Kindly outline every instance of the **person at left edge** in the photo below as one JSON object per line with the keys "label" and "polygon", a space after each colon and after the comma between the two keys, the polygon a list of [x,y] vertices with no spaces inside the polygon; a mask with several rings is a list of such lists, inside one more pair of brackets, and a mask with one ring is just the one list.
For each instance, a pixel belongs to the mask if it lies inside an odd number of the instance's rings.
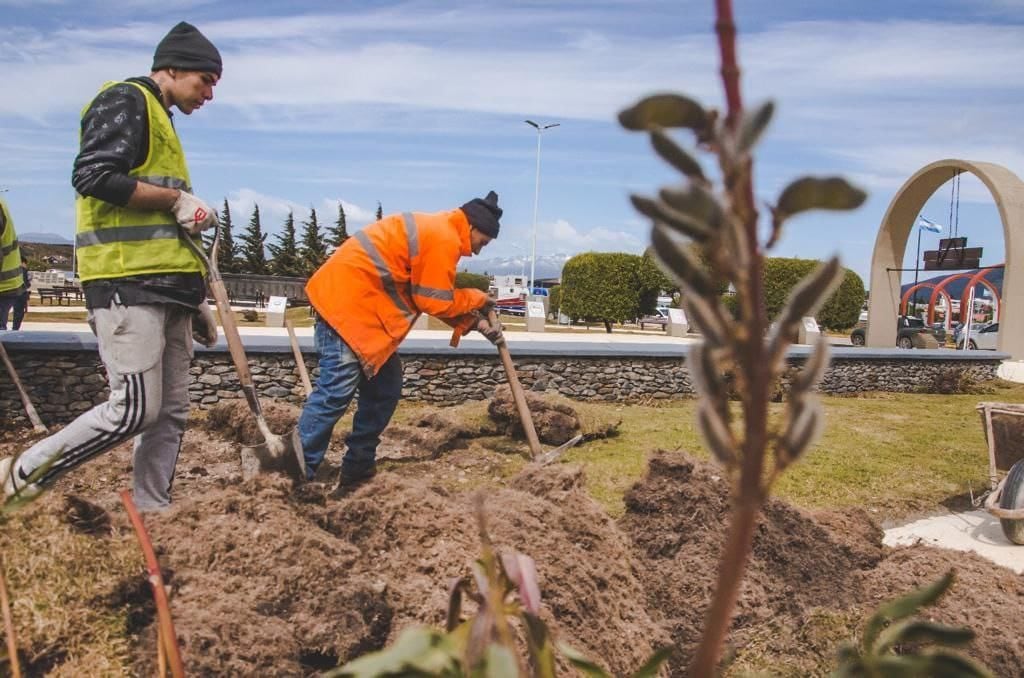
{"label": "person at left edge", "polygon": [[[6,330],[8,317],[11,309],[19,303],[26,291],[23,281],[23,270],[21,264],[21,255],[17,236],[12,218],[5,202],[0,198],[0,330]],[[14,330],[20,329],[20,320],[15,311]]]}
{"label": "person at left edge", "polygon": [[[18,457],[0,459],[0,477],[6,497],[18,490],[35,494],[67,471],[134,437],[133,470],[134,501],[141,510],[158,510],[169,505],[171,484],[189,409],[188,383],[193,338],[209,346],[216,341],[216,324],[206,301],[204,266],[183,240],[217,224],[216,212],[193,195],[189,174],[170,108],[189,116],[210,100],[223,71],[219,50],[195,27],[183,21],[172,28],[156,47],[150,76],[106,83],[82,112],[80,148],[71,178],[77,193],[76,257],[86,302],[89,323],[97,337],[100,355],[109,376],[110,398],[81,415],[58,432],[32,446]],[[39,468],[46,468],[37,480],[29,484],[30,477]]]}

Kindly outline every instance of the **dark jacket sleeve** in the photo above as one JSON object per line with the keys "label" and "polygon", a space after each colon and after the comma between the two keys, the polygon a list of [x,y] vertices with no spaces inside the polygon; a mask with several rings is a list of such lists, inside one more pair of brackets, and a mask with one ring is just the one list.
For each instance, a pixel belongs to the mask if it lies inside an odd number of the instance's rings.
{"label": "dark jacket sleeve", "polygon": [[80,151],[75,160],[72,177],[72,184],[78,193],[120,206],[126,205],[135,189],[137,181],[127,174],[131,169],[142,164],[148,151],[148,121],[144,96],[136,87],[124,83],[107,88],[95,98],[82,118]]}

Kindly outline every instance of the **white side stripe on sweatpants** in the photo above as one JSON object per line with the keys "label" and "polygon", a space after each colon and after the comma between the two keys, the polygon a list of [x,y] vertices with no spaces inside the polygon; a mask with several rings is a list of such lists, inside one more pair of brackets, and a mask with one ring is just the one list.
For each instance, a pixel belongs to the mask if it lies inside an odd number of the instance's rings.
{"label": "white side stripe on sweatpants", "polygon": [[138,433],[146,413],[146,399],[144,378],[142,374],[130,374],[125,376],[125,410],[120,421],[115,429],[98,435],[72,448],[62,452],[39,481],[40,485],[54,481],[58,476],[130,438]]}

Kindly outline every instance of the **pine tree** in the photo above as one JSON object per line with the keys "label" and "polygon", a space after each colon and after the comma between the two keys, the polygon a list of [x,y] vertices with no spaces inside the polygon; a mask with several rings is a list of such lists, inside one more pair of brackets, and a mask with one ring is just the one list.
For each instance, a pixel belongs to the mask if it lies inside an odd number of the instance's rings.
{"label": "pine tree", "polygon": [[220,272],[225,273],[231,273],[236,272],[238,251],[234,241],[232,230],[233,229],[230,210],[227,199],[225,197],[221,216],[220,239],[217,257],[217,265]]}
{"label": "pine tree", "polygon": [[376,217],[377,221],[380,221],[383,217],[383,212],[382,207],[380,201],[378,201],[378,204],[376,212]]}
{"label": "pine tree", "polygon": [[340,247],[349,237],[347,230],[347,221],[343,205],[339,200],[338,207],[338,215],[335,224],[327,229],[329,244],[334,248]]}
{"label": "pine tree", "polygon": [[270,272],[275,275],[286,276],[302,276],[304,273],[297,245],[293,213],[290,211],[286,219],[282,232],[276,236],[277,244],[268,244],[272,259],[269,265]]}
{"label": "pine tree", "polygon": [[303,223],[302,243],[300,249],[301,267],[304,275],[310,276],[323,264],[327,257],[327,245],[321,233],[315,209],[311,208],[310,219]]}
{"label": "pine tree", "polygon": [[264,248],[267,235],[262,232],[258,205],[254,205],[254,209],[248,227],[240,238],[241,244],[239,248],[240,272],[255,274],[267,274],[268,270]]}

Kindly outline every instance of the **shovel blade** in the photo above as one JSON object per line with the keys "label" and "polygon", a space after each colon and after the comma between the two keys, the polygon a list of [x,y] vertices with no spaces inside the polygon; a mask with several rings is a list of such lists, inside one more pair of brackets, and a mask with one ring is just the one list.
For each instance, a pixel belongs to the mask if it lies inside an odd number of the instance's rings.
{"label": "shovel blade", "polygon": [[266,437],[263,443],[250,446],[242,446],[240,455],[243,479],[248,480],[265,473],[279,473],[287,476],[300,483],[306,479],[306,472],[303,453],[300,444],[296,444],[297,434],[287,436],[271,435]]}
{"label": "shovel blade", "polygon": [[567,450],[575,446],[583,439],[583,435],[581,434],[576,436],[560,446],[552,450],[547,451],[538,456],[534,461],[540,465],[548,465],[560,459]]}

